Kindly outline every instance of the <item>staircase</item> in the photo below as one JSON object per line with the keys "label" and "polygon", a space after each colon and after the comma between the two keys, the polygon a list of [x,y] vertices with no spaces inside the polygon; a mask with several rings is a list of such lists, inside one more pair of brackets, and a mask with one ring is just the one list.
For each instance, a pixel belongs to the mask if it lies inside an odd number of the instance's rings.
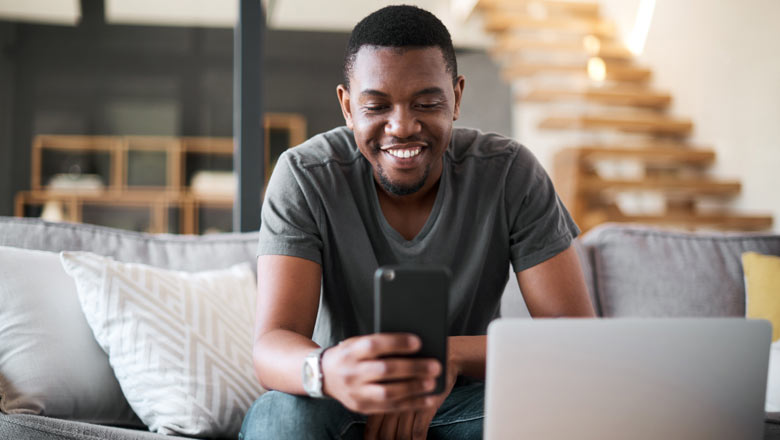
{"label": "staircase", "polygon": [[741,190],[740,181],[715,178],[707,170],[717,159],[714,150],[690,144],[687,139],[694,129],[694,122],[687,118],[669,114],[672,95],[651,87],[652,71],[635,63],[634,55],[616,39],[616,27],[601,16],[598,3],[548,0],[479,0],[476,9],[487,31],[495,37],[490,53],[501,65],[504,78],[517,90],[517,112],[534,115],[532,130],[560,144],[553,145],[552,174],[558,193],[584,232],[603,222],[632,222],[689,229],[764,230],[772,227],[772,216],[732,213],[726,206]]}

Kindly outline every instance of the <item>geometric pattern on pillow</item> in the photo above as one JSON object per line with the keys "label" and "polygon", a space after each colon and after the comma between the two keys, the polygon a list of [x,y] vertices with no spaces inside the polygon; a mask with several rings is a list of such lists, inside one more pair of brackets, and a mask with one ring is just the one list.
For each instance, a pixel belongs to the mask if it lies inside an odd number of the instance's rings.
{"label": "geometric pattern on pillow", "polygon": [[81,307],[98,343],[106,353],[122,390],[130,405],[142,421],[154,432],[209,437],[236,437],[245,414],[252,403],[263,391],[253,374],[252,351],[252,334],[256,285],[248,262],[225,269],[194,273],[166,270],[139,264],[121,263],[106,257],[84,252],[62,252],[61,259],[65,271],[75,279]]}

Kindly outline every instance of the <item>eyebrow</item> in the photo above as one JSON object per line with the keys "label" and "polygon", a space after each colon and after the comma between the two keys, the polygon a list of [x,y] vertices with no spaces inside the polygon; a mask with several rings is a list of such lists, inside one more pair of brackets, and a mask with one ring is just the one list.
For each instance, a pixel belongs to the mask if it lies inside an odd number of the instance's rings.
{"label": "eyebrow", "polygon": [[[413,96],[430,95],[435,94],[439,95],[443,95],[444,91],[438,87],[431,87],[422,89],[414,93]],[[385,93],[378,90],[372,89],[368,89],[361,91],[360,95],[363,96],[384,97],[388,97],[389,95]]]}

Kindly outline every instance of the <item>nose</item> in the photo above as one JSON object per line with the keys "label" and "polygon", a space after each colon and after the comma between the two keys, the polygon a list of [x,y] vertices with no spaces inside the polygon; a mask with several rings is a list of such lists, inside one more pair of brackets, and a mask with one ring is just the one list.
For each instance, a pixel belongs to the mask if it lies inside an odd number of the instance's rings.
{"label": "nose", "polygon": [[421,131],[421,124],[410,110],[404,106],[395,106],[392,112],[389,114],[388,119],[385,125],[385,132],[387,135],[403,139],[413,136]]}

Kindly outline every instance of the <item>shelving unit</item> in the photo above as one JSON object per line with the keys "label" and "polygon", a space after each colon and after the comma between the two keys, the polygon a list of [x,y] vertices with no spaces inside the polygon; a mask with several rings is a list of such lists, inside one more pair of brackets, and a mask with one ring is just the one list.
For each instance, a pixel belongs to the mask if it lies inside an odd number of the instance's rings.
{"label": "shelving unit", "polygon": [[[47,209],[54,210],[63,221],[91,223],[147,232],[193,234],[229,230],[232,223],[233,185],[228,185],[229,191],[199,191],[191,185],[198,172],[232,172],[233,138],[205,137],[97,136],[75,135],[39,135],[34,140],[32,148],[31,190],[18,193],[15,199],[15,215],[19,217],[38,217]],[[268,114],[264,117],[266,178],[270,175],[277,158],[285,150],[306,140],[306,121],[299,114]],[[230,178],[229,174],[221,174],[221,178]]]}

